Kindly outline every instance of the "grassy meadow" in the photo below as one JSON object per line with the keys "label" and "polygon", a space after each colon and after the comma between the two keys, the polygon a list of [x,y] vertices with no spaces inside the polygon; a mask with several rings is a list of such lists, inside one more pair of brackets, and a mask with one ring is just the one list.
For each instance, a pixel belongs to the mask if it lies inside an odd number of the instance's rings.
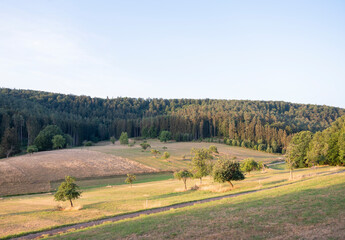
{"label": "grassy meadow", "polygon": [[[124,145],[120,145],[118,141],[114,145],[108,142],[102,142],[95,146],[87,147],[87,149],[130,159],[161,171],[172,171],[184,168],[188,168],[192,157],[191,152],[191,148],[200,148],[204,147],[207,148],[211,145],[217,146],[220,156],[230,157],[228,158],[236,157],[238,161],[247,158],[253,158],[257,161],[261,161],[268,163],[280,159],[284,159],[281,155],[262,152],[245,148],[229,146],[224,144],[203,142],[171,142],[163,143],[156,139],[150,139],[146,141],[151,145],[151,149],[159,150],[162,154],[166,151],[171,154],[170,158],[164,161],[159,154],[156,158],[151,154],[150,149],[143,151],[140,146],[141,141],[136,141],[135,145],[131,147]],[[165,146],[168,149],[164,149]]]}
{"label": "grassy meadow", "polygon": [[[132,188],[128,185],[110,185],[90,188],[89,184],[83,190],[82,198],[75,201],[75,209],[68,209],[68,203],[59,203],[53,200],[53,194],[42,194],[7,197],[0,199],[0,237],[26,232],[34,231],[68,224],[77,223],[140,210],[159,207],[183,202],[236,193],[282,185],[293,183],[289,188],[293,189],[298,182],[303,181],[302,186],[313,179],[322,183],[321,178],[330,178],[339,179],[335,176],[322,176],[339,171],[343,168],[321,167],[314,169],[300,169],[295,172],[295,181],[288,181],[289,174],[287,170],[267,169],[266,173],[258,172],[254,172],[246,176],[245,180],[234,183],[235,188],[231,190],[228,184],[224,184],[214,183],[211,178],[205,178],[202,185],[198,190],[194,190],[183,191],[183,183],[168,176],[156,176],[152,176],[152,180],[163,177],[157,181],[151,181],[149,177],[144,182],[134,184]],[[189,188],[199,183],[199,180],[189,180],[187,184]],[[130,233],[121,231],[116,236],[120,237]],[[66,208],[64,211],[58,210],[58,206]],[[271,189],[270,192],[281,191],[278,189]],[[134,232],[137,225],[133,224],[134,228],[130,227]],[[76,235],[78,239],[83,237]],[[342,174],[342,179],[344,179],[344,174]],[[96,181],[93,186],[97,186]],[[217,205],[220,203],[211,203]],[[109,238],[114,235],[108,235]],[[164,180],[164,177],[169,178]]]}
{"label": "grassy meadow", "polygon": [[[108,223],[49,238],[50,239],[90,239],[95,238],[104,240],[109,239],[230,239],[343,239],[345,232],[345,207],[344,203],[345,189],[345,172],[334,175],[313,177],[301,182],[296,180],[295,184],[282,186],[282,187],[221,200],[168,211],[147,216],[141,216],[134,219],[123,220],[113,223]],[[257,174],[250,178],[246,181],[257,179]]]}

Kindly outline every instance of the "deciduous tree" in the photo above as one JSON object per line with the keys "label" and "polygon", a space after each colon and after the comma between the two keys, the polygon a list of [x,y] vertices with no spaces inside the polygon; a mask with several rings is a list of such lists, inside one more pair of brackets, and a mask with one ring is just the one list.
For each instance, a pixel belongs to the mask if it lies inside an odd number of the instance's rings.
{"label": "deciduous tree", "polygon": [[193,176],[193,175],[190,171],[186,170],[180,170],[179,172],[175,172],[174,175],[174,177],[178,179],[178,180],[182,180],[184,184],[185,190],[187,190],[187,184],[186,186],[187,179],[192,178]]}
{"label": "deciduous tree", "polygon": [[235,181],[242,180],[245,178],[241,170],[240,169],[240,164],[237,162],[231,160],[225,159],[221,159],[216,162],[216,163],[213,168],[213,175],[214,181],[222,183],[227,181],[233,188],[233,185],[231,181]]}
{"label": "deciduous tree", "polygon": [[66,142],[64,137],[61,135],[56,135],[52,138],[53,148],[56,149],[60,149],[64,147],[65,143]]}
{"label": "deciduous tree", "polygon": [[72,200],[78,199],[81,195],[82,191],[81,193],[79,186],[75,183],[75,178],[74,178],[70,176],[66,176],[64,182],[62,182],[54,196],[55,200],[58,201],[67,201],[67,199],[70,203],[71,207],[73,207],[73,203]]}
{"label": "deciduous tree", "polygon": [[131,188],[133,183],[136,179],[136,176],[132,174],[127,174],[127,177],[125,181],[126,183],[130,184]]}

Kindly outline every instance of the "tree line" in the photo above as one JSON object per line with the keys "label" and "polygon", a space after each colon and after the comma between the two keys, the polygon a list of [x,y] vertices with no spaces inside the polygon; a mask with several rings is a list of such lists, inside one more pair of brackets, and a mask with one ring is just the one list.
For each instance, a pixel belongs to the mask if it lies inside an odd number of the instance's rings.
{"label": "tree line", "polygon": [[291,179],[292,177],[292,170],[295,168],[312,167],[318,165],[345,166],[345,116],[338,118],[329,128],[324,130],[313,133],[309,131],[302,131],[294,135],[294,137],[292,138],[287,150],[287,160],[288,166],[291,171]]}
{"label": "tree line", "polygon": [[0,138],[2,142],[0,154],[4,158],[11,148],[10,155],[18,153],[22,147],[33,145],[35,140],[41,131],[48,125],[56,125],[62,130],[62,136],[68,136],[71,145],[80,145],[85,141],[94,141],[107,140],[113,136],[118,139],[122,132],[127,132],[129,137],[158,138],[162,131],[170,131],[172,140],[181,141],[189,141],[210,138],[225,139],[225,143],[231,145],[242,146],[269,152],[284,152],[293,134],[302,131],[318,132],[325,129],[340,116],[345,115],[345,110],[333,107],[313,105],[297,104],[275,101],[222,100],[202,99],[159,99],[121,98],[105,99],[28,90],[20,90],[0,88]]}

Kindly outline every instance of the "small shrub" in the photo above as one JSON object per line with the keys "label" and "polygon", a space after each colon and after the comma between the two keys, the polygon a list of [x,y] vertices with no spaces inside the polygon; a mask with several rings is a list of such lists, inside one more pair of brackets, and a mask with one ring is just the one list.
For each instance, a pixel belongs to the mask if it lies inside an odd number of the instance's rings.
{"label": "small shrub", "polygon": [[128,139],[128,135],[127,132],[122,132],[120,138],[119,137],[120,144],[125,145],[127,145],[129,141]]}
{"label": "small shrub", "polygon": [[32,154],[35,152],[38,152],[38,148],[34,145],[30,145],[32,146],[28,146],[27,149],[27,153]]}
{"label": "small shrub", "polygon": [[132,174],[127,174],[127,178],[126,178],[125,182],[131,185],[131,188],[133,183],[136,179],[136,176]]}
{"label": "small shrub", "polygon": [[83,141],[83,144],[86,148],[88,146],[92,146],[93,145],[92,141]]}

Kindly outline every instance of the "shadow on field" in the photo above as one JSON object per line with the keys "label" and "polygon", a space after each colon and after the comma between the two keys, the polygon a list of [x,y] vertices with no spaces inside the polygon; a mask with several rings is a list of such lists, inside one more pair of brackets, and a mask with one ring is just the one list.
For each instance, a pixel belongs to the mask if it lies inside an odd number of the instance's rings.
{"label": "shadow on field", "polygon": [[[89,239],[93,238],[106,239],[125,238],[129,236],[133,238],[144,236],[159,239],[171,238],[186,239],[210,238],[214,237],[214,232],[217,228],[217,238],[226,239],[230,231],[232,239],[259,239],[275,238],[286,239],[325,239],[329,238],[342,239],[345,234],[344,224],[345,219],[340,217],[345,213],[345,206],[342,201],[345,191],[345,183],[320,187],[316,184],[308,186],[312,189],[292,188],[275,192],[270,191],[264,195],[256,195],[250,196],[249,192],[247,197],[236,202],[230,198],[240,195],[236,194],[227,197],[229,199],[217,204],[207,205],[171,212],[172,208],[176,209],[194,205],[196,203],[187,203],[151,210],[147,210],[108,219],[102,221],[119,221],[127,218],[140,217],[130,221],[124,221],[117,223],[115,227],[111,224],[91,229],[66,235],[71,239]],[[87,224],[79,224],[61,229],[43,232],[30,237],[36,237],[43,234],[57,234],[61,232],[67,232],[69,228],[78,229],[88,226],[92,226],[95,224],[91,222]],[[166,211],[170,211],[165,214],[150,217],[140,218],[141,215],[147,215]],[[210,199],[202,202],[215,201]],[[65,235],[59,239],[66,239]],[[97,225],[104,223],[100,221]],[[180,220],[183,214],[183,221]],[[194,224],[185,224],[189,222]]]}
{"label": "shadow on field", "polygon": [[174,192],[160,195],[154,196],[149,198],[149,200],[153,200],[158,199],[166,198],[178,196],[182,196],[188,194],[190,194],[190,191],[185,191],[181,192]]}
{"label": "shadow on field", "polygon": [[271,181],[273,182],[263,183],[264,187],[265,186],[273,185],[281,183],[286,182],[289,180],[287,179],[281,179],[283,180]]}

